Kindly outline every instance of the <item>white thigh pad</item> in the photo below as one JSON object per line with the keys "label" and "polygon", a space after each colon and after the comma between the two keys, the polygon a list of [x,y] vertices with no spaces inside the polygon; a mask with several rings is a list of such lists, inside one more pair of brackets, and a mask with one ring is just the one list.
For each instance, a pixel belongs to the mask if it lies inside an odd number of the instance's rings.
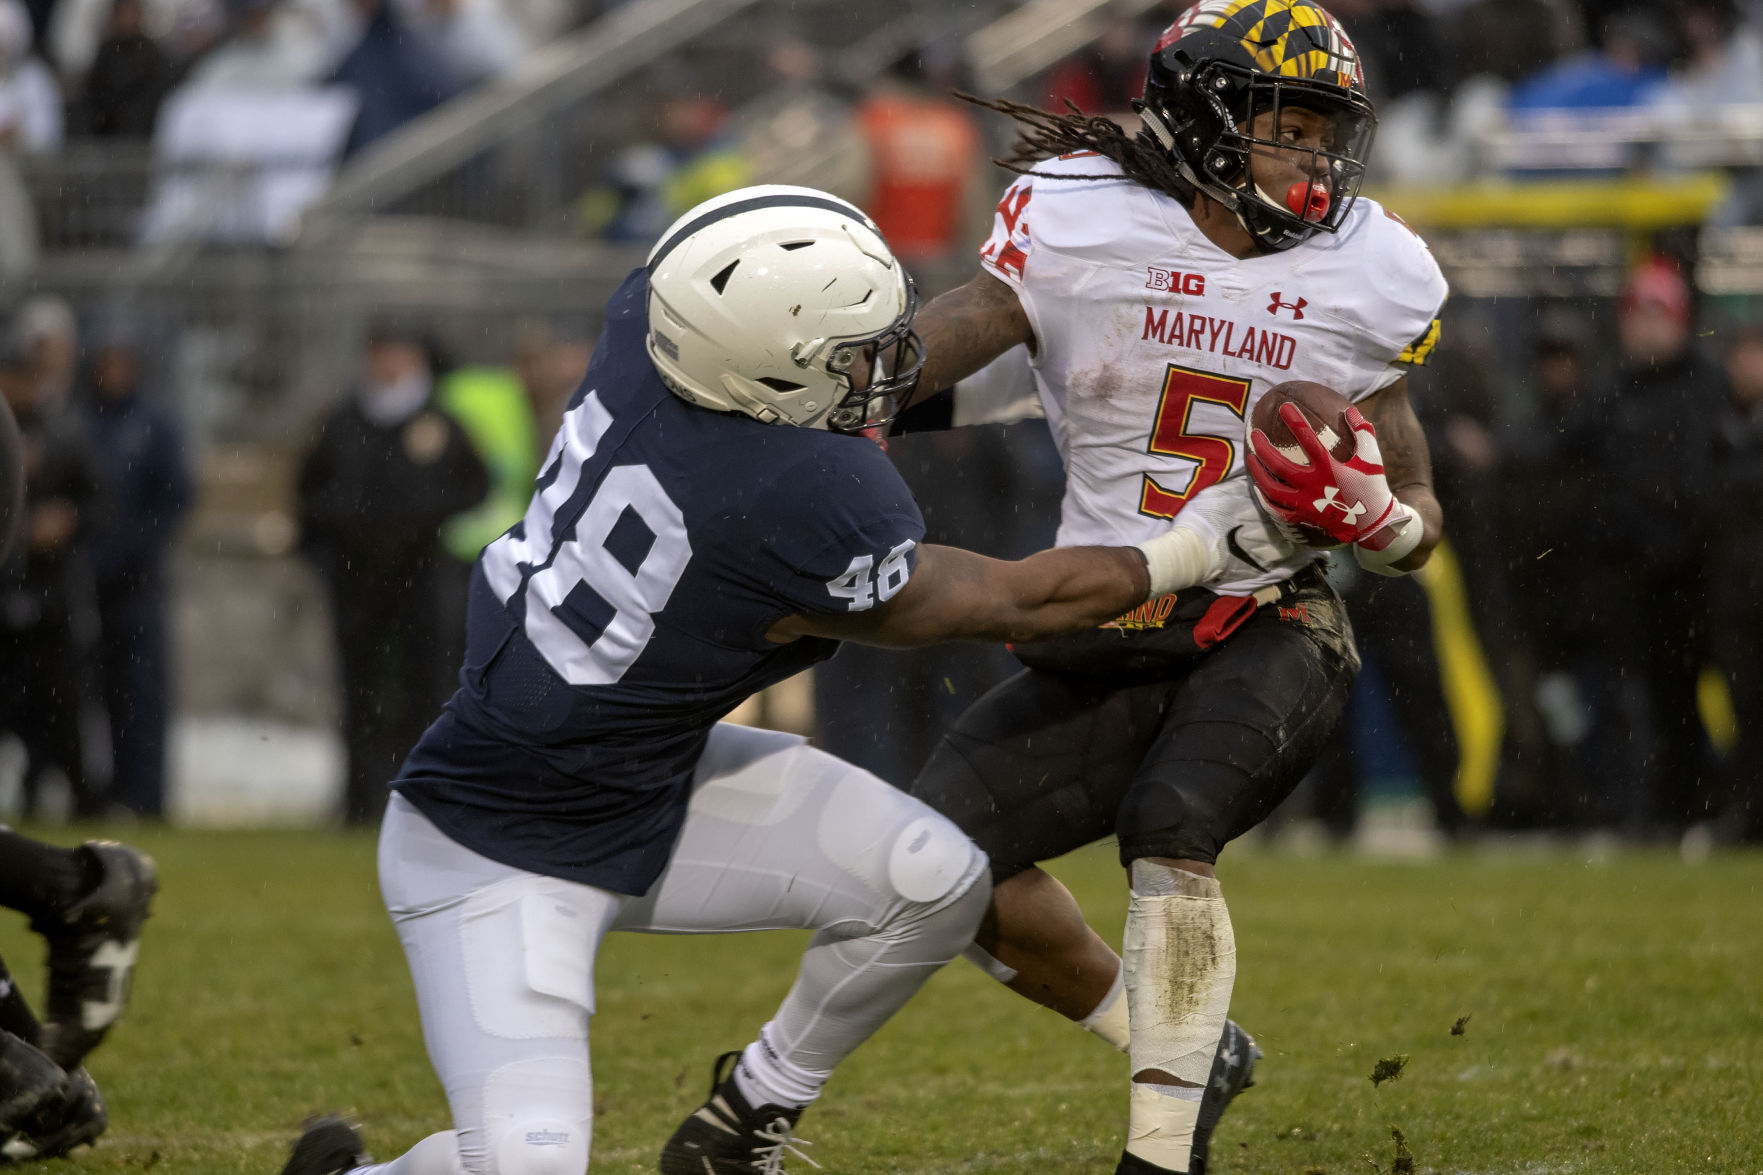
{"label": "white thigh pad", "polygon": [[616,896],[534,874],[510,879],[476,892],[466,901],[460,915],[467,984],[474,1017],[484,1032],[508,1039],[586,1039],[588,1016],[593,1012],[592,967],[598,944],[618,903]]}
{"label": "white thigh pad", "polygon": [[814,792],[800,777],[799,765],[818,753],[809,751],[802,737],[722,723],[715,727],[695,768],[691,814],[710,816],[742,826],[765,827],[777,825],[791,817]]}

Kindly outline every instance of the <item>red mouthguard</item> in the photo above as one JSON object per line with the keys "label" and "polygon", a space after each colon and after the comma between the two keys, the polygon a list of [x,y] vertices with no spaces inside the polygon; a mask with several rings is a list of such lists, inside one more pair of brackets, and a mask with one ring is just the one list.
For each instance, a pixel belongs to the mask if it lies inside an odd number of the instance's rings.
{"label": "red mouthguard", "polygon": [[1325,218],[1330,208],[1330,196],[1327,187],[1320,183],[1293,182],[1286,194],[1286,205],[1294,214],[1307,221],[1318,222]]}

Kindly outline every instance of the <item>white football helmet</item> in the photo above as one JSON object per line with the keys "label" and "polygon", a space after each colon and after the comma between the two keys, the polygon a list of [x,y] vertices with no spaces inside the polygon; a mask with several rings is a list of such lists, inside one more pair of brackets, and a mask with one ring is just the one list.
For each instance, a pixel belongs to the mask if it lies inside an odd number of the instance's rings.
{"label": "white football helmet", "polygon": [[[852,204],[804,186],[762,185],[738,190],[702,203],[673,223],[649,255],[648,352],[668,388],[687,401],[713,410],[738,412],[764,422],[851,432],[887,424],[916,383],[923,361],[922,346],[910,325],[917,306],[913,285],[872,221]],[[855,387],[852,371],[870,375]]]}

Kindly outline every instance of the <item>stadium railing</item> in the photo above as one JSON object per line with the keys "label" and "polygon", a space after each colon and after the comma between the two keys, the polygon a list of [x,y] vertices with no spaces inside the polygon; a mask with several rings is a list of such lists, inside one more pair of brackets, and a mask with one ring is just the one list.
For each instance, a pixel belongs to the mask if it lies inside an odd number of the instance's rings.
{"label": "stadium railing", "polygon": [[781,31],[803,40],[828,56],[838,85],[852,86],[911,42],[913,32],[1000,8],[1002,0],[986,0],[953,12],[931,0],[816,0],[637,0],[550,47],[505,81],[443,107],[386,137],[345,168],[332,190],[310,210],[314,227],[374,213],[419,213],[548,232],[567,232],[577,199],[597,183],[621,148],[642,140],[654,124],[654,107],[663,96],[677,93],[712,97],[734,110],[773,87],[766,53]]}
{"label": "stadium railing", "polygon": [[1158,6],[1159,0],[1032,0],[968,35],[963,48],[979,94],[997,94],[1010,90],[1097,39],[1109,19],[1137,17]]}

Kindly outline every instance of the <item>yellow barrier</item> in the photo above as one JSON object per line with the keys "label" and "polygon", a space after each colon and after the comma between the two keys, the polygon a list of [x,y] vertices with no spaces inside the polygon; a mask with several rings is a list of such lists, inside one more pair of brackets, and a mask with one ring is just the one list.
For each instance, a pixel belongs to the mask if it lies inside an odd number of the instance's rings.
{"label": "yellow barrier", "polygon": [[1703,224],[1712,210],[1726,199],[1732,186],[1724,173],[1710,172],[1646,180],[1556,181],[1518,182],[1503,180],[1480,181],[1445,187],[1393,187],[1367,192],[1385,206],[1420,228],[1462,229],[1499,227],[1548,229],[1619,228],[1640,231]]}
{"label": "yellow barrier", "polygon": [[1500,693],[1489,670],[1471,618],[1459,564],[1449,543],[1441,543],[1418,576],[1430,600],[1434,642],[1438,655],[1443,689],[1459,744],[1459,767],[1454,789],[1460,806],[1472,817],[1485,813],[1491,805],[1503,734],[1503,709]]}
{"label": "yellow barrier", "polygon": [[[1418,576],[1430,599],[1434,645],[1439,660],[1442,685],[1459,745],[1459,766],[1454,790],[1460,805],[1471,817],[1485,813],[1491,804],[1503,736],[1503,699],[1489,669],[1468,608],[1466,591],[1457,559],[1448,543],[1441,543]],[[1707,667],[1699,676],[1697,687],[1698,715],[1717,753],[1730,754],[1737,740],[1737,721],[1726,683],[1718,671]]]}

